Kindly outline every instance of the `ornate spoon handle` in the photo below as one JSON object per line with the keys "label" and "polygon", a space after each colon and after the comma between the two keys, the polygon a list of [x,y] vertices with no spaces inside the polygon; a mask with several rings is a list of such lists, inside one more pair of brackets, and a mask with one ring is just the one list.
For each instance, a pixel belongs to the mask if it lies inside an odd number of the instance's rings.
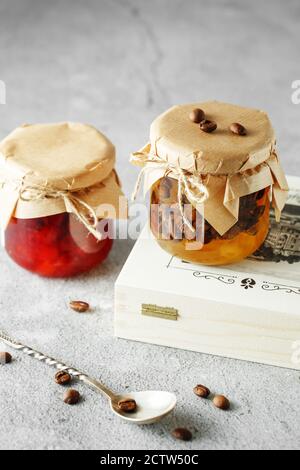
{"label": "ornate spoon handle", "polygon": [[28,347],[28,346],[14,340],[0,330],[0,339],[5,343],[11,347],[17,350],[21,351],[31,357],[47,364],[47,365],[55,367],[56,369],[68,372],[72,376],[77,378],[88,385],[101,392],[105,395],[110,399],[114,399],[116,398],[115,394],[104,385],[98,381],[79,371],[78,370],[68,366],[53,358]]}

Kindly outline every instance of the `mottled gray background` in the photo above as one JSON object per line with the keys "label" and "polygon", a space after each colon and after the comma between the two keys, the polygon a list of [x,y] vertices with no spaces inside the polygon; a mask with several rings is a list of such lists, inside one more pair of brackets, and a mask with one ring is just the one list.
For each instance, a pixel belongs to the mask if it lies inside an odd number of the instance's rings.
{"label": "mottled gray background", "polygon": [[[269,112],[275,126],[284,167],[290,173],[299,174],[299,140],[300,107],[291,103],[292,82],[300,77],[299,65],[300,33],[300,4],[298,0],[211,0],[88,0],[83,1],[0,0],[0,77],[7,85],[7,105],[0,105],[0,138],[21,123],[72,120],[92,123],[106,133],[118,147],[118,170],[126,192],[130,194],[137,172],[127,164],[129,152],[146,143],[150,121],[159,113],[173,104],[200,100],[217,99],[263,108]],[[157,426],[137,428],[121,423],[109,411],[101,397],[79,386],[84,395],[83,403],[74,408],[62,404],[62,390],[53,383],[53,370],[18,354],[10,366],[0,368],[0,447],[12,449],[186,449],[247,449],[299,448],[300,439],[299,372],[285,370],[118,340],[113,337],[113,284],[133,243],[126,242],[117,242],[108,262],[91,274],[74,280],[62,281],[43,280],[24,272],[9,261],[4,252],[0,251],[0,327],[30,344],[100,377],[116,389],[163,388],[177,392],[179,403],[176,413]],[[229,413],[221,413],[213,409],[210,403],[199,402],[190,391],[197,382],[205,382],[215,391],[222,391],[234,401],[234,410]],[[67,309],[68,299],[77,297],[90,301],[94,308],[92,315],[78,316]],[[190,444],[175,442],[168,433],[176,424],[188,426],[196,435]]]}

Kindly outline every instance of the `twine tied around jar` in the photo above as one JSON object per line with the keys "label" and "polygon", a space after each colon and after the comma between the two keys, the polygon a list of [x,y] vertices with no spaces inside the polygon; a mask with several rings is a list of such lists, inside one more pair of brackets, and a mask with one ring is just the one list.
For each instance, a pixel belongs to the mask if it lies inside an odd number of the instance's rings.
{"label": "twine tied around jar", "polygon": [[23,178],[22,182],[17,182],[8,181],[0,182],[1,187],[5,186],[9,184],[14,186],[14,188],[19,194],[19,200],[26,202],[37,201],[45,199],[63,199],[67,210],[69,213],[73,213],[86,228],[98,241],[102,241],[102,234],[97,230],[98,218],[94,209],[80,197],[77,195],[85,189],[67,190],[61,190],[48,185],[34,184],[29,184],[27,185]]}
{"label": "twine tied around jar", "polygon": [[165,169],[165,176],[172,175],[178,180],[178,202],[180,211],[184,224],[194,233],[195,229],[185,214],[184,207],[184,197],[185,195],[190,202],[194,207],[202,205],[209,197],[209,193],[207,188],[203,182],[201,175],[195,172],[191,173],[181,168],[179,162],[175,165],[170,164],[167,160],[160,157],[154,154],[148,154],[140,152],[131,153],[130,161],[134,164],[141,165],[145,165],[140,172],[132,196],[133,202],[137,197],[141,187],[142,181],[148,168],[147,164],[155,163]]}
{"label": "twine tied around jar", "polygon": [[19,192],[20,196],[20,200],[27,202],[36,201],[43,199],[63,199],[67,210],[77,216],[78,219],[95,238],[100,241],[102,240],[102,235],[97,229],[98,219],[95,210],[81,198],[74,194],[80,192],[80,190],[73,191],[67,190],[59,190],[52,187],[38,185],[24,186],[22,185]]}

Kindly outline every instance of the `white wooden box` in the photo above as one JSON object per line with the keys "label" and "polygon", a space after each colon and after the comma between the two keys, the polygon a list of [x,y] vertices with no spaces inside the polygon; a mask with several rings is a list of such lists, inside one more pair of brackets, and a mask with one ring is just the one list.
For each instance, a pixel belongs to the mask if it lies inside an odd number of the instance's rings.
{"label": "white wooden box", "polygon": [[269,236],[260,254],[239,264],[225,267],[210,267],[190,264],[172,257],[162,250],[151,236],[149,228],[145,228],[128,259],[115,285],[115,335],[122,338],[268,364],[300,370],[300,178],[289,177],[291,190],[288,203],[279,225],[272,220]]}

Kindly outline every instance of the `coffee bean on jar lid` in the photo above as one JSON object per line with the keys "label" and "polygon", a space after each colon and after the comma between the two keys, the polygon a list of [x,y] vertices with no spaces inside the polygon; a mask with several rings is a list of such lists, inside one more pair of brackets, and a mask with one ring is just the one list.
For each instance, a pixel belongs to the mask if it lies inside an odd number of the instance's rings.
{"label": "coffee bean on jar lid", "polygon": [[136,411],[137,405],[134,399],[123,399],[118,402],[118,407],[120,410],[128,413]]}
{"label": "coffee bean on jar lid", "polygon": [[192,438],[192,434],[188,429],[184,428],[177,428],[172,431],[172,436],[177,439],[179,440],[186,441],[190,441]]}
{"label": "coffee bean on jar lid", "polygon": [[79,392],[73,389],[71,389],[67,391],[64,396],[64,402],[69,405],[73,405],[78,403],[80,399],[80,395]]}
{"label": "coffee bean on jar lid", "polygon": [[12,356],[7,352],[0,352],[0,364],[4,365],[5,364],[11,363],[12,359]]}
{"label": "coffee bean on jar lid", "polygon": [[56,373],[55,378],[55,382],[60,385],[65,385],[70,383],[71,381],[71,377],[69,373],[65,371],[60,371]]}
{"label": "coffee bean on jar lid", "polygon": [[189,116],[190,120],[195,123],[200,124],[201,121],[205,120],[205,112],[201,109],[197,108],[192,111]]}
{"label": "coffee bean on jar lid", "polygon": [[199,397],[204,398],[208,398],[208,397],[210,394],[210,390],[206,387],[200,384],[193,388],[194,393]]}
{"label": "coffee bean on jar lid", "polygon": [[230,407],[230,403],[229,401],[225,396],[221,395],[216,395],[213,400],[213,404],[214,404],[216,408],[218,408],[222,410],[228,410]]}
{"label": "coffee bean on jar lid", "polygon": [[233,123],[232,125],[231,123],[230,129],[232,133],[241,136],[245,136],[247,135],[247,131],[245,127],[239,123]]}
{"label": "coffee bean on jar lid", "polygon": [[200,123],[200,128],[203,132],[210,133],[214,132],[217,128],[217,123],[213,121],[207,120],[202,120]]}
{"label": "coffee bean on jar lid", "polygon": [[79,301],[71,301],[69,305],[71,309],[77,312],[78,313],[83,313],[87,312],[90,308],[90,306],[87,302]]}

